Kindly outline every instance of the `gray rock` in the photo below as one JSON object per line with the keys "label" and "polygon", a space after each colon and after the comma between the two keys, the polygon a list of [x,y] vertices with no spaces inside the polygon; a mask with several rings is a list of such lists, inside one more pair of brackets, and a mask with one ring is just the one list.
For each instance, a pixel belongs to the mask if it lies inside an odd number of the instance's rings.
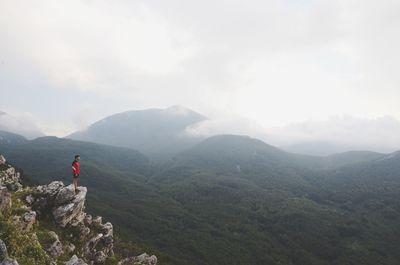
{"label": "gray rock", "polygon": [[97,251],[94,255],[94,260],[95,264],[104,264],[107,258],[107,255],[102,251]]}
{"label": "gray rock", "polygon": [[35,200],[33,196],[31,195],[29,195],[25,197],[25,201],[30,205],[32,205],[33,204]]}
{"label": "gray rock", "polygon": [[2,265],[19,265],[17,261],[15,259],[11,259],[7,258],[3,260],[1,264]]}
{"label": "gray rock", "polygon": [[110,222],[106,222],[108,223],[103,224],[101,228],[101,232],[105,235],[109,235],[113,236],[113,226]]}
{"label": "gray rock", "polygon": [[84,224],[87,225],[91,225],[92,223],[92,218],[93,220],[92,215],[88,214],[87,213],[84,219]]}
{"label": "gray rock", "polygon": [[79,230],[81,235],[81,237],[85,237],[90,234],[91,231],[90,228],[89,228],[82,224],[82,225],[79,226]]}
{"label": "gray rock", "polygon": [[48,236],[52,239],[53,243],[47,248],[46,247],[46,251],[52,258],[56,258],[60,256],[63,252],[63,247],[61,242],[60,241],[58,236],[55,232],[51,231],[48,234]]}
{"label": "gray rock", "polygon": [[83,252],[86,258],[91,259],[93,259],[96,249],[95,250],[96,246],[99,242],[103,236],[104,235],[100,233],[93,237],[88,241],[86,243],[83,249]]}
{"label": "gray rock", "polygon": [[[62,227],[64,227],[68,224],[75,218],[79,218],[80,221],[82,221],[84,217],[83,213],[84,209],[84,205],[87,191],[86,187],[78,187],[78,193],[75,195],[70,197],[69,188],[66,187],[67,189],[63,191],[63,197],[57,197],[55,201],[56,207],[52,208],[52,213],[56,223]],[[69,199],[69,201],[66,200]]]}
{"label": "gray rock", "polygon": [[50,197],[54,197],[63,186],[64,188],[64,186],[63,182],[59,181],[54,181],[47,185],[38,186],[36,189],[38,192]]}
{"label": "gray rock", "polygon": [[31,229],[36,220],[36,212],[34,211],[30,211],[25,213],[21,216],[22,225],[21,228],[26,231],[32,230]]}
{"label": "gray rock", "polygon": [[144,253],[138,256],[132,257],[131,257],[124,259],[119,262],[118,261],[118,265],[156,265],[157,263],[157,257],[154,255],[150,256],[146,253]]}
{"label": "gray rock", "polygon": [[4,171],[7,175],[11,178],[15,176],[16,176],[16,171],[14,167],[10,167]]}
{"label": "gray rock", "polygon": [[87,263],[86,263],[81,259],[80,259],[75,255],[73,255],[69,261],[64,264],[67,265],[87,265]]}
{"label": "gray rock", "polygon": [[3,155],[0,155],[0,165],[2,165],[6,163],[6,160]]}
{"label": "gray rock", "polygon": [[8,255],[7,248],[4,242],[0,239],[0,262],[4,260],[6,258],[7,258]]}
{"label": "gray rock", "polygon": [[30,222],[35,221],[36,217],[36,212],[34,211],[31,211],[24,213],[22,216],[23,221],[28,222]]}
{"label": "gray rock", "polygon": [[56,196],[55,200],[54,201],[54,205],[57,206],[65,204],[73,200],[76,194],[75,195],[75,190],[73,184],[69,185],[60,189]]}
{"label": "gray rock", "polygon": [[70,222],[70,225],[73,226],[79,226],[77,225],[82,224],[85,218],[86,214],[84,211],[82,211],[76,215]]}

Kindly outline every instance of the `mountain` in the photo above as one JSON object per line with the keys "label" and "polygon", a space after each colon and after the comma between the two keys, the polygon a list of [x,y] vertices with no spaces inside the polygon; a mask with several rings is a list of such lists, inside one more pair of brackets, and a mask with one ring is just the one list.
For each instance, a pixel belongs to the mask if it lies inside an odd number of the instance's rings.
{"label": "mountain", "polygon": [[181,106],[173,106],[165,109],[153,109],[129,111],[112,115],[94,123],[84,130],[79,131],[67,136],[67,138],[124,147],[134,148],[147,155],[154,156],[162,156],[176,153],[196,143],[201,139],[190,137],[185,133],[185,127],[207,119],[203,115]]}
{"label": "mountain", "polygon": [[375,152],[367,151],[350,151],[348,152],[340,153],[324,156],[314,156],[291,153],[292,158],[297,164],[310,169],[315,170],[330,170],[343,167],[349,165],[376,160],[380,158],[385,157],[385,154]]}
{"label": "mountain", "polygon": [[307,142],[302,142],[290,145],[280,146],[283,150],[290,152],[308,155],[319,156],[325,156],[338,153],[346,152],[350,150],[358,150],[358,147],[355,146],[343,145],[327,141],[309,141]]}
{"label": "mountain", "polygon": [[[59,156],[69,158],[78,150],[82,156],[82,172],[87,172],[80,180],[91,192],[87,194],[89,210],[106,218],[118,226],[117,230],[124,239],[132,240],[164,254],[159,256],[161,264],[281,264],[296,265],[381,264],[392,265],[400,263],[398,241],[400,220],[398,202],[400,191],[400,156],[397,152],[390,155],[362,152],[353,152],[325,157],[304,156],[283,151],[262,141],[245,136],[221,135],[208,138],[177,154],[170,159],[155,163],[133,150],[72,140],[45,137],[19,145],[0,145],[0,150],[5,150],[22,165],[26,165],[25,173],[40,181],[53,179],[60,174],[60,170],[69,160],[53,163]],[[70,180],[69,171],[65,176],[66,180]]]}
{"label": "mountain", "polygon": [[83,167],[88,167],[84,170],[91,173],[91,170],[101,172],[101,174],[93,177],[105,177],[110,174],[110,181],[121,176],[133,179],[143,179],[150,171],[150,161],[138,151],[132,149],[103,145],[92,143],[54,137],[52,136],[47,136],[17,144],[1,144],[0,147],[2,152],[14,163],[22,167],[29,172],[34,172],[33,177],[40,176],[42,181],[48,182],[55,176],[61,177],[64,180],[69,180],[71,172],[71,163],[75,154],[79,153],[86,162]]}
{"label": "mountain", "polygon": [[[353,151],[325,156],[314,156],[304,155],[287,152],[266,143],[258,139],[252,138],[248,136],[232,135],[219,135],[210,137],[193,147],[183,151],[173,159],[180,160],[182,164],[189,165],[187,164],[203,166],[209,169],[215,164],[220,168],[222,161],[230,163],[224,166],[229,169],[230,175],[239,172],[244,175],[247,171],[252,171],[259,170],[258,174],[263,174],[272,168],[276,167],[282,170],[287,170],[295,168],[297,171],[301,169],[318,170],[326,170],[333,169],[356,163],[371,161],[383,157],[384,154],[367,151]],[[243,165],[249,167],[243,169]]]}
{"label": "mountain", "polygon": [[0,111],[0,131],[5,131],[21,135],[29,139],[33,139],[39,137],[44,136],[43,132],[41,132],[37,125],[34,123],[30,117],[20,116],[13,116],[2,111]]}
{"label": "mountain", "polygon": [[28,141],[26,138],[21,135],[16,134],[0,130],[0,144],[20,144],[24,143]]}
{"label": "mountain", "polygon": [[244,264],[397,264],[400,260],[399,238],[400,210],[398,206],[400,187],[400,154],[383,155],[365,152],[354,152],[336,155],[315,161],[315,165],[332,161],[328,168],[318,166],[317,170],[306,169],[290,154],[248,137],[228,136],[218,136],[206,140],[174,158],[173,164],[150,180],[181,203],[183,207],[198,218],[200,222],[206,222],[211,226],[202,228],[210,238],[204,240],[204,234],[197,232],[202,226],[197,223],[191,225],[197,229],[182,230],[180,237],[193,239],[192,248],[196,256],[211,258],[200,260],[197,264],[213,264],[212,260],[222,260],[221,253],[231,253],[223,258],[227,263]]}
{"label": "mountain", "polygon": [[[94,214],[103,216],[117,225],[116,232],[123,238],[130,241],[134,239],[143,246],[149,247],[150,243],[155,245],[154,241],[157,236],[165,227],[157,227],[163,216],[170,216],[177,220],[182,219],[185,214],[180,211],[178,203],[166,196],[160,195],[152,185],[146,184],[148,178],[152,173],[151,163],[149,159],[136,150],[68,139],[53,137],[42,137],[19,144],[0,144],[0,152],[6,156],[10,162],[16,165],[30,183],[46,184],[55,180],[60,180],[66,183],[71,183],[71,162],[76,153],[81,154],[81,175],[79,179],[79,184],[87,186],[90,191],[87,196],[88,210]],[[163,264],[185,264],[167,254],[163,249],[159,248],[162,252],[157,254]],[[177,223],[175,229],[180,228]]]}

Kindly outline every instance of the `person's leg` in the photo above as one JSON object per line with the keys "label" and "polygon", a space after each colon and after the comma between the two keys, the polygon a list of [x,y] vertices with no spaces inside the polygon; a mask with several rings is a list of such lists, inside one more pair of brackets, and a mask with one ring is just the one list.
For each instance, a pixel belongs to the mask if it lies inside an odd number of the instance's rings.
{"label": "person's leg", "polygon": [[73,177],[73,183],[75,191],[76,191],[77,187],[77,178]]}

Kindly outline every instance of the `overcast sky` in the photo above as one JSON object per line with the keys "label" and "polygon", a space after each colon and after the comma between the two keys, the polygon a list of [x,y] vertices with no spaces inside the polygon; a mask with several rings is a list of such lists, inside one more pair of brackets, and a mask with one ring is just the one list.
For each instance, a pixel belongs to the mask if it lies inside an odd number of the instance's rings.
{"label": "overcast sky", "polygon": [[386,117],[396,123],[400,116],[400,77],[398,73],[400,58],[400,1],[396,0],[261,0],[221,0],[217,1],[161,0],[131,1],[73,0],[60,1],[44,0],[0,0],[0,110],[16,115],[30,117],[45,133],[62,136],[108,115],[126,110],[183,105],[210,116],[241,116],[267,128],[312,121],[332,120],[336,117],[350,117],[368,121],[375,121]]}

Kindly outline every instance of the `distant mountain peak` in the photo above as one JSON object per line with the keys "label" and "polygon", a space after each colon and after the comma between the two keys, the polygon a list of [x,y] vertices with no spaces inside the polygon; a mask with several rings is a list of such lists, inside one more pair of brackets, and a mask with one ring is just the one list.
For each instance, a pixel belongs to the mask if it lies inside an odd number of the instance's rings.
{"label": "distant mountain peak", "polygon": [[174,105],[164,109],[164,110],[170,113],[180,115],[186,115],[194,113],[196,113],[196,112],[184,106],[180,105]]}
{"label": "distant mountain peak", "polygon": [[174,154],[196,143],[202,139],[191,137],[187,137],[185,129],[189,126],[207,119],[208,118],[190,109],[180,105],[175,105],[164,109],[155,108],[140,110],[134,110],[117,113],[102,119],[92,124],[83,130],[71,134],[66,137],[77,140],[89,141],[103,144],[133,148],[138,150],[146,154]]}
{"label": "distant mountain peak", "polygon": [[7,113],[0,110],[0,115],[6,115]]}

